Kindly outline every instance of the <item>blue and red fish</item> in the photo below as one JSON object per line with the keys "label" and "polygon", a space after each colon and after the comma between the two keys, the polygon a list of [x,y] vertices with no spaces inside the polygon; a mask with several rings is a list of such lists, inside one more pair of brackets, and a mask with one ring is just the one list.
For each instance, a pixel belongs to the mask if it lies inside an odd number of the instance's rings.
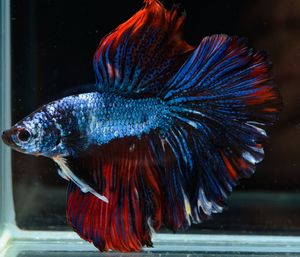
{"label": "blue and red fish", "polygon": [[67,219],[72,228],[84,239],[94,244],[100,251],[115,250],[126,252],[140,250],[144,246],[152,246],[151,232],[163,226],[175,231],[203,221],[212,214],[222,212],[227,197],[240,178],[248,177],[254,173],[256,164],[264,158],[263,143],[267,137],[265,128],[275,122],[282,105],[280,94],[272,79],[270,63],[265,54],[248,47],[244,39],[225,35],[215,35],[204,38],[198,47],[191,46],[181,38],[184,17],[175,7],[167,11],[158,0],[145,0],[145,6],[128,20],[102,39],[94,57],[94,68],[97,79],[95,92],[73,95],[47,104],[25,118],[3,133],[2,138],[5,143],[20,152],[52,158],[59,166],[59,174],[69,182],[67,196]]}

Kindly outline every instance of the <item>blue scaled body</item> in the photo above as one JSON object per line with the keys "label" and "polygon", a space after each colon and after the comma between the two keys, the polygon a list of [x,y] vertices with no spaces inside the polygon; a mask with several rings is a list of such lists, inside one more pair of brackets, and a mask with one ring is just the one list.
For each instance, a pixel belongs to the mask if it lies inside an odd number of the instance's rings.
{"label": "blue scaled body", "polygon": [[[52,131],[57,131],[57,133],[53,133],[43,136],[44,140],[35,148],[44,147],[52,150],[44,151],[43,155],[50,156],[55,156],[59,155],[68,156],[75,156],[80,152],[84,151],[92,145],[103,145],[114,139],[133,136],[140,138],[143,133],[148,133],[152,130],[159,129],[161,132],[169,127],[167,116],[168,110],[168,106],[158,98],[135,99],[123,96],[110,92],[90,92],[66,97],[43,106],[40,110],[25,118],[19,125],[29,127],[42,126],[51,128]],[[56,143],[51,149],[51,146],[55,141]],[[34,131],[38,131],[37,127]]]}
{"label": "blue scaled body", "polygon": [[[116,138],[121,138],[129,136],[136,136],[140,138],[143,133],[148,133],[152,130],[163,127],[167,111],[167,107],[158,98],[138,99],[132,99],[123,97],[110,92],[104,93],[93,92],[64,98],[61,100],[53,103],[53,107],[54,113],[51,113],[52,105],[45,107],[53,117],[60,116],[60,112],[68,112],[70,117],[66,120],[62,120],[60,125],[65,129],[62,130],[65,135],[72,134],[79,134],[86,139],[86,148],[90,144],[102,145]],[[67,125],[63,123],[70,121]]]}

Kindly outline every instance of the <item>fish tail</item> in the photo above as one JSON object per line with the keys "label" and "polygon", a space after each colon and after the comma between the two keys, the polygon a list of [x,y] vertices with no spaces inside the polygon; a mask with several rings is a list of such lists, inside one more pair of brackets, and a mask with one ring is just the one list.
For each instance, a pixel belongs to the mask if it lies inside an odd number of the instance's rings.
{"label": "fish tail", "polygon": [[[171,228],[177,229],[187,224],[200,222],[213,213],[221,212],[225,204],[224,200],[241,178],[248,177],[255,172],[255,164],[261,161],[264,157],[263,144],[266,138],[265,126],[271,125],[277,120],[278,114],[282,107],[282,101],[278,89],[273,80],[271,70],[271,64],[265,53],[256,51],[248,47],[245,39],[223,35],[213,35],[204,39],[178,71],[161,90],[159,96],[169,107],[168,120],[171,120],[172,126],[164,135],[164,141],[177,163],[173,170],[177,179],[168,178],[168,174],[164,175],[170,181],[167,187],[167,192],[174,192],[177,198],[174,203],[167,206],[170,211],[167,218]],[[153,151],[157,152],[158,157],[165,153],[156,146]],[[178,209],[177,214],[174,210],[178,205],[182,205],[182,210]],[[177,225],[172,223],[179,220]],[[169,204],[173,202],[168,199]]]}
{"label": "fish tail", "polygon": [[216,35],[204,38],[202,42],[186,62],[161,91],[159,95],[170,107],[172,117],[183,123],[188,123],[193,127],[198,128],[197,123],[209,120],[225,124],[235,121],[239,121],[243,123],[256,123],[252,126],[259,125],[271,125],[277,120],[278,112],[281,108],[282,102],[278,89],[273,80],[271,70],[271,63],[268,59],[266,53],[249,48],[244,38],[232,37],[225,35]]}

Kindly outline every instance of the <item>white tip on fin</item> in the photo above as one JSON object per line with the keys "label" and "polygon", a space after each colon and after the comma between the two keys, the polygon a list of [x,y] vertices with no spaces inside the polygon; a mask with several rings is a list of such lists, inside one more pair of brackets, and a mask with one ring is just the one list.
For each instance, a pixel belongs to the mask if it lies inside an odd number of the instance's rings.
{"label": "white tip on fin", "polygon": [[97,192],[87,184],[78,178],[70,169],[67,164],[67,163],[66,159],[60,156],[55,156],[57,157],[53,157],[53,160],[60,166],[59,175],[68,180],[70,180],[74,183],[80,188],[83,193],[85,193],[89,192],[95,196],[99,199],[107,203],[109,202],[107,198]]}

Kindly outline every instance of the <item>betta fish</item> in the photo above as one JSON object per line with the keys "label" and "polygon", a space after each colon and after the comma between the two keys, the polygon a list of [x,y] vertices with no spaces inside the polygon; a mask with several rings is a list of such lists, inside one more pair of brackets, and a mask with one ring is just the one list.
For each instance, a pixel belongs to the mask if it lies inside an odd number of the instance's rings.
{"label": "betta fish", "polygon": [[152,247],[151,234],[163,227],[176,231],[204,221],[213,214],[222,212],[226,204],[226,198],[240,179],[252,176],[256,166],[264,157],[263,144],[267,138],[265,127],[275,123],[282,105],[279,91],[272,78],[270,61],[265,53],[248,47],[245,38],[220,34],[205,37],[196,48],[181,38],[185,17],[176,6],[167,10],[158,0],[145,0],[143,8],[101,40],[93,60],[93,65],[96,76],[95,91],[68,96],[45,105],[28,116],[3,133],[2,140],[13,149],[24,153],[51,158],[59,165],[58,173],[68,181],[66,214],[69,225],[84,239],[92,243],[101,251],[115,250],[124,252],[139,251],[145,246]]}

